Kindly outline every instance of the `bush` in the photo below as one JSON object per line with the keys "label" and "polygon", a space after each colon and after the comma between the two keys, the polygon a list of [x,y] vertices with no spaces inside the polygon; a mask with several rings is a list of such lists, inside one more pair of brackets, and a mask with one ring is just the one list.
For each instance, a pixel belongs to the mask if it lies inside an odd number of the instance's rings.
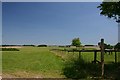
{"label": "bush", "polygon": [[35,45],[22,45],[25,46],[30,46],[35,47]]}
{"label": "bush", "polygon": [[64,48],[66,46],[58,46]]}
{"label": "bush", "polygon": [[19,49],[13,48],[1,48],[0,50],[5,51],[19,51]]}
{"label": "bush", "polygon": [[87,62],[85,62],[82,58],[82,57],[78,59],[75,59],[68,61],[65,63],[65,67],[63,69],[63,73],[67,78],[78,79],[86,79],[90,77],[98,77],[102,74],[99,73],[101,73],[100,69],[101,71],[101,66],[99,64],[95,64]]}
{"label": "bush", "polygon": [[[94,79],[97,80],[102,80],[100,79],[101,77],[101,64],[97,63],[96,64],[89,62],[87,62],[84,60],[83,59],[81,56],[80,58],[67,60],[65,63],[65,67],[63,69],[63,74],[68,78],[81,80],[82,79],[86,79],[84,80],[88,79],[89,80],[91,78],[94,80]],[[111,63],[113,64],[109,63],[111,64],[105,64],[104,69],[104,79],[113,80],[120,80],[119,73],[120,75],[120,63]]]}
{"label": "bush", "polygon": [[47,45],[38,45],[38,47],[47,47]]}

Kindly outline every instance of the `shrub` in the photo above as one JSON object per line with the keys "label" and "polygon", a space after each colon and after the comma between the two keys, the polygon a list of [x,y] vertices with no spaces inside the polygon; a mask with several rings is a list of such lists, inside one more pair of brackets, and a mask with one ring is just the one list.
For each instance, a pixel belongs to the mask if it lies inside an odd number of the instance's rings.
{"label": "shrub", "polygon": [[30,46],[35,47],[35,45],[22,45],[25,46]]}
{"label": "shrub", "polygon": [[79,59],[73,59],[65,62],[65,67],[63,69],[63,73],[67,78],[78,79],[87,79],[89,77],[98,77],[102,74],[99,73],[101,73],[100,69],[101,71],[101,66],[99,64],[95,64],[87,62],[85,62],[82,58],[81,56]]}
{"label": "shrub", "polygon": [[38,47],[47,47],[47,45],[38,45]]}
{"label": "shrub", "polygon": [[19,51],[19,49],[13,48],[1,48],[0,50],[5,51]]}

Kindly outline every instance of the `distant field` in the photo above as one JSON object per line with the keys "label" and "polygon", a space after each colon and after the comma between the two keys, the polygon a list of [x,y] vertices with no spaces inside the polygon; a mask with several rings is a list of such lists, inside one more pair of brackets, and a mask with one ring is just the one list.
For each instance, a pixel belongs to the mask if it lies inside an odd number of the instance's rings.
{"label": "distant field", "polygon": [[[3,77],[23,77],[27,78],[25,77],[40,78],[65,78],[64,74],[63,76],[62,73],[62,69],[64,66],[65,60],[72,58],[74,58],[78,57],[78,53],[74,53],[70,52],[71,53],[65,52],[56,52],[48,50],[51,48],[45,47],[22,47],[24,48],[19,48],[20,51],[3,51],[2,54],[2,65]],[[83,53],[81,54],[84,60],[89,62],[93,61],[93,57],[94,57],[93,53]],[[113,62],[114,62],[114,53],[111,55],[105,54],[105,61],[106,63]],[[98,54],[97,59],[100,60],[100,54]]]}

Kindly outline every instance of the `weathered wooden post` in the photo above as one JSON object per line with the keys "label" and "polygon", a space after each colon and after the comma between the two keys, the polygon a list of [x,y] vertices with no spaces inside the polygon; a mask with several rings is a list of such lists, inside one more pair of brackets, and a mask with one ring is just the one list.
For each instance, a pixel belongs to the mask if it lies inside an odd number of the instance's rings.
{"label": "weathered wooden post", "polygon": [[102,65],[101,69],[102,71],[101,75],[103,79],[104,77],[104,39],[101,39],[101,46],[100,44],[101,48],[100,46],[101,50],[101,67]]}
{"label": "weathered wooden post", "polygon": [[94,51],[94,63],[96,63],[97,59],[96,60],[97,56],[97,51]]}

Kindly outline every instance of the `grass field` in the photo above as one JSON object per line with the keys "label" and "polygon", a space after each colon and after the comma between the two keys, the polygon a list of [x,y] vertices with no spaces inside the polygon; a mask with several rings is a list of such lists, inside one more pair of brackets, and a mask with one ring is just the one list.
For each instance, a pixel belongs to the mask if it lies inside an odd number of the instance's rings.
{"label": "grass field", "polygon": [[2,74],[2,51],[0,51],[0,77]]}
{"label": "grass field", "polygon": [[61,70],[63,66],[63,60],[58,57],[56,57],[53,53],[49,52],[49,49],[47,48],[30,47],[25,47],[27,48],[21,48],[20,51],[3,51],[2,54],[2,62],[3,60],[2,64],[3,68],[2,67],[3,73],[3,77],[61,77]]}
{"label": "grass field", "polygon": [[[19,48],[20,51],[3,51],[2,54],[2,67],[3,77],[20,77],[24,78],[22,77],[28,78],[26,77],[37,78],[65,78],[65,75],[63,73],[63,69],[65,66],[66,59],[67,60],[71,58],[76,58],[78,57],[78,53],[74,53],[70,52],[71,53],[65,52],[56,52],[48,50],[50,49],[49,47],[45,48],[39,47],[25,47],[23,48]],[[83,59],[87,62],[89,62],[93,61],[93,57],[94,57],[93,53],[83,53],[81,54]],[[111,55],[105,54],[105,62],[106,64],[110,62],[114,62],[114,53]],[[98,53],[97,59],[100,60],[100,54]]]}

